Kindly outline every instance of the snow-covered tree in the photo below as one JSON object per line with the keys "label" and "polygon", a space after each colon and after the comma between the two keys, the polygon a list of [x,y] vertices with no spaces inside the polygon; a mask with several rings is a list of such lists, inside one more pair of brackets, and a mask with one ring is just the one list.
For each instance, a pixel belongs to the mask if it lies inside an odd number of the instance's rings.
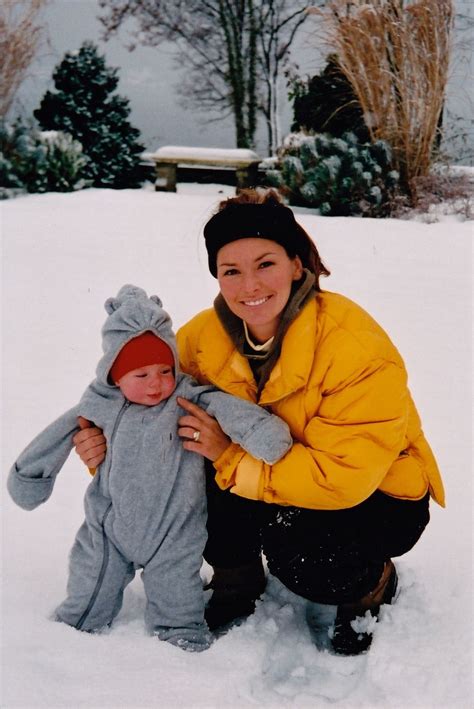
{"label": "snow-covered tree", "polygon": [[93,43],[85,42],[78,51],[68,52],[52,74],[56,90],[47,92],[34,114],[43,129],[65,131],[82,144],[84,153],[90,159],[82,174],[95,186],[117,188],[137,187],[141,184],[140,156],[144,147],[137,142],[140,132],[127,121],[130,111],[129,100],[114,93],[118,85],[117,69],[109,68]]}

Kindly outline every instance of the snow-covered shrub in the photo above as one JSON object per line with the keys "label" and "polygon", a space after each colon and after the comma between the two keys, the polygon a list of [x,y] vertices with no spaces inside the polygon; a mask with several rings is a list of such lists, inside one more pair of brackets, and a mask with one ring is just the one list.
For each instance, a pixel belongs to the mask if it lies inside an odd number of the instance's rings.
{"label": "snow-covered shrub", "polygon": [[56,191],[63,192],[81,189],[91,184],[82,177],[89,160],[84,156],[82,145],[70,135],[61,131],[41,131],[38,136],[38,160],[34,182],[36,187],[35,191]]}
{"label": "snow-covered shrub", "polygon": [[23,159],[32,152],[32,147],[27,126],[18,121],[13,126],[4,120],[0,120],[0,198],[4,199],[26,191],[22,180],[19,173],[19,166]]}
{"label": "snow-covered shrub", "polygon": [[323,134],[308,135],[301,133],[293,133],[288,136],[279,152],[279,170],[267,170],[267,181],[287,196],[291,204],[318,208],[321,215],[340,216],[385,216],[389,213],[391,197],[398,183],[398,173],[391,167],[391,149],[384,141],[360,144],[353,133],[345,133],[339,139]]}
{"label": "snow-covered shrub", "polygon": [[69,135],[59,131],[42,132],[20,120],[12,125],[2,121],[0,125],[0,195],[4,198],[23,192],[43,192],[54,191],[65,192],[77,190],[89,185],[81,176],[88,162],[83,153],[81,144]]}

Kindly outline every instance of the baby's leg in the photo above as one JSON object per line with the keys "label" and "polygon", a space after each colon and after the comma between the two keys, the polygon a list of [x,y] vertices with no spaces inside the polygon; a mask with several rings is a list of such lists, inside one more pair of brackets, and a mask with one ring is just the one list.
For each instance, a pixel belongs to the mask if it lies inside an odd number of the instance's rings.
{"label": "baby's leg", "polygon": [[80,630],[91,632],[97,632],[110,625],[121,608],[124,589],[134,576],[134,567],[118,550],[105,533],[102,527],[96,527],[84,522],[78,532],[70,555],[67,597],[54,613],[58,621],[64,622]]}
{"label": "baby's leg", "polygon": [[211,637],[204,619],[204,598],[202,582],[199,574],[202,561],[202,544],[191,543],[187,546],[175,538],[171,541],[165,540],[143,571],[143,580],[147,600],[145,619],[149,632],[177,646],[190,651],[203,651],[211,645]]}

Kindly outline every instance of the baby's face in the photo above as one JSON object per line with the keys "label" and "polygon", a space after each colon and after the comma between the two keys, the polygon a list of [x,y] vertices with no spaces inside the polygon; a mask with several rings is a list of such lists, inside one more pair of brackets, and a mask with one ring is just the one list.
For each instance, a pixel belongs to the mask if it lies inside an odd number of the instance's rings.
{"label": "baby's face", "polygon": [[123,376],[117,384],[122,392],[126,399],[133,403],[149,406],[154,406],[169,397],[175,388],[175,380],[172,366],[165,364],[151,364],[130,371]]}

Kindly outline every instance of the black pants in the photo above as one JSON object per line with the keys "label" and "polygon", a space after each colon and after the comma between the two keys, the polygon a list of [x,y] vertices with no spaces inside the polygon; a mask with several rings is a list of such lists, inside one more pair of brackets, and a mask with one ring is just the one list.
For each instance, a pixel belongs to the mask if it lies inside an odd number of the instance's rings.
{"label": "black pants", "polygon": [[349,509],[324,511],[282,506],[249,500],[219,489],[214,480],[215,471],[207,466],[208,525],[208,540],[204,554],[206,561],[213,566],[232,568],[249,563],[258,558],[263,549],[270,572],[292,591],[312,601],[333,604],[356,601],[374,588],[381,575],[385,560],[404,554],[415,545],[429,521],[429,495],[418,501],[407,501],[394,498],[377,491],[362,503]]}

